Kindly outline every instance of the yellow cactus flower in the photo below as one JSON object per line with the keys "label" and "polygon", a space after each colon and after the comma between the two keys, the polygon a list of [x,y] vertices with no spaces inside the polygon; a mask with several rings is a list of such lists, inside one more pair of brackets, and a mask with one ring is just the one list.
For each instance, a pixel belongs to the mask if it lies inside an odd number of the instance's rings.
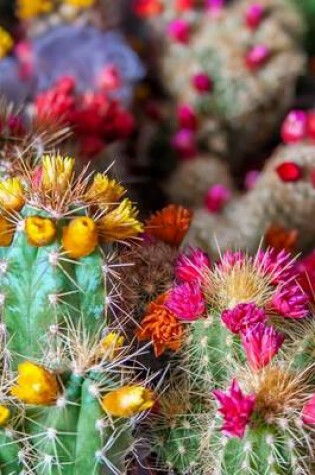
{"label": "yellow cactus flower", "polygon": [[72,157],[63,157],[60,155],[45,155],[42,160],[43,170],[42,183],[44,188],[49,190],[53,190],[64,191],[68,189],[73,177],[73,172],[75,161]]}
{"label": "yellow cactus flower", "polygon": [[59,389],[57,379],[55,375],[47,370],[29,361],[26,361],[18,366],[18,376],[16,385],[11,388],[11,394],[27,404],[36,405],[50,405],[54,403],[58,397]]}
{"label": "yellow cactus flower", "polygon": [[86,9],[91,7],[95,4],[95,0],[64,0],[64,3],[71,6],[82,9]]}
{"label": "yellow cactus flower", "polygon": [[8,421],[9,419],[11,414],[9,409],[6,406],[0,405],[0,427],[5,425]]}
{"label": "yellow cactus flower", "polygon": [[94,176],[94,180],[92,184],[88,190],[86,194],[86,200],[92,203],[105,205],[108,204],[113,204],[117,202],[121,198],[125,192],[124,187],[120,185],[117,181],[113,179],[109,179],[108,176],[100,173],[99,173]]}
{"label": "yellow cactus flower", "polygon": [[109,393],[104,396],[101,402],[104,411],[110,415],[123,418],[132,417],[139,413],[152,408],[155,402],[152,391],[138,385],[131,385],[122,387]]}
{"label": "yellow cactus flower", "polygon": [[21,183],[18,178],[8,178],[0,183],[0,206],[7,211],[19,211],[24,207],[25,201],[23,194],[23,188]]}
{"label": "yellow cactus flower", "polygon": [[25,225],[25,232],[27,236],[29,243],[33,246],[41,247],[47,245],[51,243],[55,240],[57,232],[56,225],[51,219],[38,216],[30,216],[26,218]]}
{"label": "yellow cactus flower", "polygon": [[138,234],[143,231],[143,225],[136,219],[138,212],[129,199],[124,199],[117,208],[107,214],[98,221],[100,233],[105,242],[122,241],[126,239],[134,237]]}
{"label": "yellow cactus flower", "polygon": [[11,36],[5,29],[0,26],[0,59],[4,58],[12,49],[14,44],[13,38]]}
{"label": "yellow cactus flower", "polygon": [[52,11],[53,7],[53,0],[17,0],[17,15],[19,19],[24,20],[29,20],[40,15],[48,13]]}
{"label": "yellow cactus flower", "polygon": [[93,252],[98,244],[97,226],[91,218],[84,216],[82,217],[78,217],[72,220],[69,225],[64,228],[62,242],[64,250],[67,252],[69,257],[76,259],[89,255]]}
{"label": "yellow cactus flower", "polygon": [[121,351],[123,347],[125,342],[125,338],[117,333],[115,332],[111,332],[103,338],[100,343],[100,355],[103,357],[107,358],[108,360],[112,360],[117,356],[118,356]]}
{"label": "yellow cactus flower", "polygon": [[10,246],[11,243],[13,238],[15,229],[13,225],[7,219],[2,216],[0,216],[0,247],[5,247]]}

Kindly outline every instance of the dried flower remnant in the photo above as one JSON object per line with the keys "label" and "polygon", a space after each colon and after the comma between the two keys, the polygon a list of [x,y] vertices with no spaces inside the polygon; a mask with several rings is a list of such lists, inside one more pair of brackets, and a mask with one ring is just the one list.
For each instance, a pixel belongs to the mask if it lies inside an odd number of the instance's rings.
{"label": "dried flower remnant", "polygon": [[192,216],[192,212],[189,210],[180,206],[170,205],[154,214],[145,222],[145,231],[148,235],[161,240],[170,245],[177,247],[181,244],[190,226]]}

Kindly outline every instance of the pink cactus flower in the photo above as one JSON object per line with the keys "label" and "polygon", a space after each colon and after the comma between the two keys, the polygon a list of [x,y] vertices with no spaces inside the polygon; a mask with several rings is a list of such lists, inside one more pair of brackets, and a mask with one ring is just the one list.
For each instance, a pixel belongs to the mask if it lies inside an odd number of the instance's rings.
{"label": "pink cactus flower", "polygon": [[264,16],[265,10],[264,6],[258,3],[254,3],[248,7],[245,13],[245,22],[248,27],[254,30],[255,29],[259,26],[262,21]]}
{"label": "pink cactus flower", "polygon": [[245,256],[244,252],[240,251],[232,252],[234,251],[229,250],[224,253],[224,254],[221,259],[217,264],[217,268],[218,267],[223,271],[227,271],[237,265],[241,266],[242,264],[245,260]]}
{"label": "pink cactus flower", "polygon": [[194,282],[202,280],[203,272],[210,267],[210,260],[206,253],[199,249],[190,248],[188,254],[182,254],[178,257],[175,269],[175,273],[176,277],[179,281],[186,282],[193,284]]}
{"label": "pink cactus flower", "polygon": [[196,91],[201,94],[205,94],[211,92],[213,88],[213,84],[212,80],[208,74],[206,73],[201,72],[196,74],[192,77],[192,84]]}
{"label": "pink cactus flower", "polygon": [[193,107],[187,104],[183,104],[178,107],[177,112],[177,118],[180,129],[196,130],[197,126],[197,116],[195,111]]}
{"label": "pink cactus flower", "polygon": [[107,65],[101,72],[99,75],[98,80],[99,85],[101,89],[107,92],[108,91],[114,91],[118,90],[121,86],[122,82],[120,73],[116,66],[114,65]]}
{"label": "pink cactus flower", "polygon": [[231,386],[227,392],[224,392],[219,390],[213,391],[214,396],[220,404],[219,412],[221,413],[224,419],[224,423],[222,427],[222,431],[226,436],[242,438],[245,433],[247,424],[249,423],[255,406],[256,396],[254,395],[247,395],[242,392],[236,379],[234,379]]}
{"label": "pink cactus flower", "polygon": [[194,321],[202,317],[205,312],[206,308],[205,302],[199,285],[197,284],[184,283],[177,286],[172,289],[169,294],[165,305],[174,313],[179,320]]}
{"label": "pink cactus flower", "polygon": [[306,138],[307,134],[308,124],[308,119],[307,115],[304,111],[300,110],[293,110],[288,114],[283,123],[281,129],[281,137],[284,143],[289,144],[298,143]]}
{"label": "pink cactus flower", "polygon": [[299,285],[294,282],[290,282],[282,287],[274,296],[272,300],[272,309],[280,315],[285,318],[300,319],[304,318],[308,315],[309,311],[309,300],[308,296],[304,292]]}
{"label": "pink cactus flower", "polygon": [[261,68],[268,60],[270,56],[270,51],[268,47],[264,45],[255,45],[249,50],[245,56],[245,63],[248,69],[252,71],[255,71]]}
{"label": "pink cactus flower", "polygon": [[229,189],[223,185],[219,184],[216,184],[209,189],[206,194],[204,202],[205,206],[209,212],[214,213],[220,213],[226,204],[231,198],[231,193]]}
{"label": "pink cactus flower", "polygon": [[309,401],[304,407],[302,413],[302,421],[306,424],[314,425],[315,423],[315,394],[313,394],[313,395]]}
{"label": "pink cactus flower", "polygon": [[190,26],[188,22],[182,19],[176,19],[169,24],[168,27],[167,31],[170,38],[175,41],[179,43],[186,44],[189,42],[190,36]]}
{"label": "pink cactus flower", "polygon": [[188,159],[192,158],[196,155],[197,151],[196,137],[194,131],[187,129],[181,129],[176,133],[172,139],[171,144],[172,146],[180,156],[183,159]]}
{"label": "pink cactus flower", "polygon": [[256,259],[259,265],[259,269],[265,274],[269,274],[272,278],[272,283],[276,285],[283,282],[286,283],[291,280],[295,279],[297,273],[295,263],[292,257],[292,255],[285,250],[279,252],[273,248],[267,249],[269,250],[259,252]]}
{"label": "pink cactus flower", "polygon": [[266,315],[264,310],[258,307],[253,303],[242,303],[231,309],[227,309],[222,312],[221,319],[225,325],[232,333],[237,334],[242,331],[246,331],[247,328],[255,326],[258,323],[264,323],[266,320]]}
{"label": "pink cactus flower", "polygon": [[272,359],[278,352],[284,341],[285,337],[274,329],[273,327],[269,327],[262,323],[258,323],[258,324],[243,331],[241,337],[242,342],[247,358],[249,365],[254,371],[257,371],[269,364]]}

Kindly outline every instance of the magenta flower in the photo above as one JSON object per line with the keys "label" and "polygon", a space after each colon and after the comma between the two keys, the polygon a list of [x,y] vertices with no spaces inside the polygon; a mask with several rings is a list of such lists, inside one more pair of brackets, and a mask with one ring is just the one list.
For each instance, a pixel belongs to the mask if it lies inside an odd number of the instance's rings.
{"label": "magenta flower", "polygon": [[245,263],[245,256],[244,252],[240,251],[234,252],[229,250],[224,253],[224,254],[221,259],[221,260],[217,265],[218,268],[223,271],[227,271],[232,268],[236,265],[241,266],[244,261]]}
{"label": "magenta flower", "polygon": [[223,433],[229,437],[237,437],[242,438],[245,433],[246,427],[249,422],[254,409],[256,397],[255,395],[245,395],[241,390],[237,381],[234,379],[230,388],[227,392],[224,392],[219,390],[213,391],[214,396],[221,405],[219,411],[222,415],[224,419],[224,423],[222,427]]}
{"label": "magenta flower", "polygon": [[225,0],[205,0],[205,6],[207,10],[210,14],[211,16],[215,17],[219,16],[224,8],[225,4]]}
{"label": "magenta flower", "polygon": [[256,71],[260,68],[266,63],[270,56],[270,51],[268,47],[264,45],[260,44],[261,45],[256,45],[251,48],[247,53],[245,57],[245,63],[248,69],[252,71]]}
{"label": "magenta flower", "polygon": [[282,316],[286,318],[299,319],[303,318],[307,316],[309,312],[309,299],[308,297],[297,283],[292,282],[288,284],[283,286],[274,296],[272,300],[272,309]]}
{"label": "magenta flower", "polygon": [[196,113],[193,107],[187,104],[180,104],[177,110],[177,118],[180,129],[196,130],[197,126],[197,118]]}
{"label": "magenta flower", "polygon": [[241,337],[243,346],[245,351],[249,365],[254,371],[257,371],[269,364],[272,359],[278,352],[284,341],[285,337],[274,329],[273,327],[268,327],[263,323],[259,323],[253,327],[250,327],[243,331]]}
{"label": "magenta flower", "polygon": [[266,315],[264,310],[258,307],[253,303],[241,303],[232,309],[228,309],[222,312],[221,318],[223,322],[229,330],[235,334],[237,334],[242,331],[245,331],[247,328],[252,327],[258,323],[264,323],[266,320]]}
{"label": "magenta flower", "polygon": [[177,19],[173,21],[168,25],[168,34],[170,38],[177,42],[185,44],[189,42],[190,36],[190,26],[188,22],[184,20],[180,19]]}
{"label": "magenta flower", "polygon": [[196,91],[202,94],[208,93],[212,91],[213,87],[213,83],[211,77],[206,73],[201,72],[196,74],[192,77],[192,84]]}
{"label": "magenta flower", "polygon": [[205,303],[200,287],[196,284],[185,283],[177,286],[172,289],[169,294],[165,305],[175,314],[178,319],[188,321],[192,321],[196,320],[201,317],[205,313],[206,307]]}
{"label": "magenta flower", "polygon": [[263,19],[265,11],[265,10],[264,6],[258,3],[254,3],[248,7],[245,13],[245,21],[247,26],[252,29],[256,29],[260,24]]}
{"label": "magenta flower", "polygon": [[268,274],[272,277],[272,283],[275,285],[284,282],[286,283],[292,279],[296,278],[296,273],[295,264],[292,258],[291,254],[284,250],[279,252],[272,248],[271,248],[266,251],[260,251],[257,256],[257,261],[259,264],[259,266],[263,273]]}
{"label": "magenta flower", "polygon": [[231,193],[229,189],[223,185],[219,184],[216,184],[209,189],[206,194],[205,198],[204,203],[208,211],[212,213],[220,213],[225,205],[231,198]]}
{"label": "magenta flower", "polygon": [[197,281],[202,279],[204,271],[210,267],[210,260],[206,253],[199,249],[190,248],[188,254],[182,254],[178,257],[175,269],[175,274],[178,280],[183,282],[187,282],[192,284]]}
{"label": "magenta flower", "polygon": [[315,393],[304,407],[302,413],[302,419],[305,424],[315,424]]}
{"label": "magenta flower", "polygon": [[180,156],[180,157],[184,159],[188,159],[194,157],[197,152],[197,148],[195,132],[191,130],[187,129],[180,129],[173,137],[171,141],[172,146]]}
{"label": "magenta flower", "polygon": [[281,137],[284,143],[289,144],[299,143],[306,138],[307,134],[307,124],[308,120],[306,112],[302,110],[292,110],[287,116],[284,121],[281,128]]}

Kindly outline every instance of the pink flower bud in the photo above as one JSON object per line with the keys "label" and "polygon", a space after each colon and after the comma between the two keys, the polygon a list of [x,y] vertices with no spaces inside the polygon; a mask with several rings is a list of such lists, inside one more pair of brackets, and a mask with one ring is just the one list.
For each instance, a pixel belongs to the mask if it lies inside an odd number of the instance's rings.
{"label": "pink flower bud", "polygon": [[283,123],[281,129],[281,137],[284,143],[289,144],[298,143],[306,138],[307,132],[308,120],[307,115],[304,111],[298,110],[293,110],[288,114]]}
{"label": "pink flower bud", "polygon": [[270,51],[268,47],[264,45],[256,45],[251,48],[247,53],[245,57],[245,63],[248,69],[252,71],[256,71],[260,68],[266,63],[270,56]]}
{"label": "pink flower bud", "polygon": [[245,15],[245,21],[247,26],[252,29],[256,29],[260,24],[263,18],[265,11],[265,7],[258,3],[254,3],[247,8]]}
{"label": "pink flower bud", "polygon": [[190,26],[188,22],[184,20],[180,19],[178,19],[173,21],[168,25],[168,29],[167,29],[169,37],[173,40],[180,43],[185,44],[189,43],[190,35]]}
{"label": "pink flower bud", "polygon": [[208,74],[202,72],[194,75],[192,79],[192,83],[197,92],[201,94],[205,94],[211,92],[213,88],[213,83],[211,79]]}
{"label": "pink flower bud", "polygon": [[177,112],[177,116],[179,125],[181,129],[183,129],[196,130],[197,126],[197,117],[195,112],[192,106],[185,104],[183,104],[178,107]]}
{"label": "pink flower bud", "polygon": [[195,135],[193,131],[186,129],[180,129],[175,135],[172,139],[171,143],[173,148],[177,151],[181,158],[185,159],[194,157],[197,152],[197,148]]}
{"label": "pink flower bud", "polygon": [[231,194],[230,190],[225,187],[226,186],[220,184],[216,184],[210,188],[206,194],[204,202],[205,206],[209,212],[214,213],[220,213],[225,205],[231,198]]}

